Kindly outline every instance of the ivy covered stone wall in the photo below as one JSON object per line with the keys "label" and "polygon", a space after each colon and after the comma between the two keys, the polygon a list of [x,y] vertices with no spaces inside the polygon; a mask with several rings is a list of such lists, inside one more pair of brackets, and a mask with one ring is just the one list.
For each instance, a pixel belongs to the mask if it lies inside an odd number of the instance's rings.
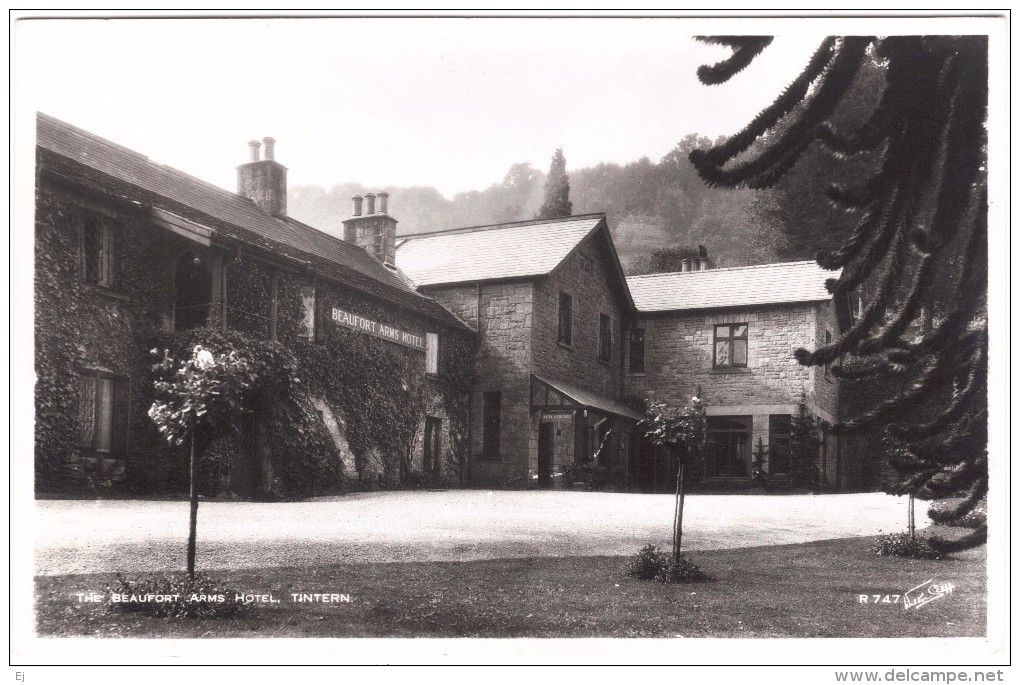
{"label": "ivy covered stone wall", "polygon": [[[152,395],[144,387],[150,362],[138,343],[167,326],[172,309],[174,255],[185,247],[183,239],[152,228],[132,205],[117,206],[95,195],[55,185],[42,179],[37,186],[35,237],[35,353],[36,389],[35,461],[37,486],[44,489],[77,487],[97,478],[107,480],[117,474],[90,468],[80,449],[81,426],[79,405],[84,377],[93,372],[109,373],[127,380],[129,386],[129,451],[140,451],[155,439],[155,430],[145,413]],[[109,225],[117,242],[111,287],[89,284],[84,280],[81,247],[83,223],[90,212]],[[112,469],[122,472],[123,464],[111,464]]]}
{"label": "ivy covered stone wall", "polygon": [[[461,481],[467,453],[468,407],[475,339],[469,331],[439,324],[388,302],[341,287],[306,270],[279,268],[244,250],[204,248],[153,224],[146,209],[56,181],[39,178],[36,205],[36,480],[38,491],[120,488],[132,493],[181,492],[186,488],[185,458],[163,444],[147,414],[153,398],[151,349],[181,349],[198,341],[213,347],[242,347],[291,368],[307,390],[306,402],[287,408],[260,407],[260,442],[273,450],[263,474],[265,494],[284,496],[315,494],[346,488],[404,487],[434,483],[454,485]],[[174,333],[175,264],[185,251],[225,264],[227,333],[214,327]],[[129,383],[127,446],[125,454],[97,455],[81,448],[81,402],[83,377],[94,372],[109,374]],[[334,306],[422,336],[428,332],[440,334],[440,373],[425,374],[425,353],[338,326],[328,319]],[[108,287],[86,283],[82,263],[83,220],[92,211],[112,228],[115,241],[112,284]],[[222,493],[237,445],[223,445],[211,450],[204,479],[206,494]],[[439,470],[422,475],[425,417],[441,420]],[[301,286],[317,288],[317,334],[311,341],[302,337],[304,313]],[[222,320],[213,302],[210,322]]]}

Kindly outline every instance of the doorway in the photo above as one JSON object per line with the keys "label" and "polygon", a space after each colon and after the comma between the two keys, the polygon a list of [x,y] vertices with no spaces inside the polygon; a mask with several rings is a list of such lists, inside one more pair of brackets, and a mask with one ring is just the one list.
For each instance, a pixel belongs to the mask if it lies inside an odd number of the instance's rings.
{"label": "doorway", "polygon": [[539,424],[538,449],[538,484],[539,488],[547,489],[552,487],[553,454],[554,450],[554,436],[555,424],[551,422],[544,422]]}
{"label": "doorway", "polygon": [[441,450],[440,442],[442,421],[438,418],[434,417],[426,417],[425,424],[425,431],[423,451],[423,471],[426,476],[437,477],[442,473],[440,454]]}

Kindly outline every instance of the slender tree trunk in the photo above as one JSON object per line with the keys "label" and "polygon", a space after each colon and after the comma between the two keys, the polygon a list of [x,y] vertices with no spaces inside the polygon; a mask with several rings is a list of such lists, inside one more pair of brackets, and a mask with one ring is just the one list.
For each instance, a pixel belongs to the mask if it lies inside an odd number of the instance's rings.
{"label": "slender tree trunk", "polygon": [[678,466],[678,470],[676,486],[676,502],[674,522],[673,555],[673,560],[679,560],[682,538],[682,523],[685,495],[684,480],[685,462],[681,459]]}
{"label": "slender tree trunk", "polygon": [[908,498],[908,523],[909,535],[911,540],[915,540],[915,498],[912,493]]}
{"label": "slender tree trunk", "polygon": [[191,436],[190,463],[190,504],[189,533],[187,553],[187,571],[189,579],[194,579],[195,571],[196,546],[197,536],[197,518],[198,504],[196,455],[194,431]]}

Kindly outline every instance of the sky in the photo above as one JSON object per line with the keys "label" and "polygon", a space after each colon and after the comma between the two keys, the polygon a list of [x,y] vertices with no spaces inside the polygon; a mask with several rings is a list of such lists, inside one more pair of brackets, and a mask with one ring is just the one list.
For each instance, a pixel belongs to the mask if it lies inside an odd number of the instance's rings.
{"label": "sky", "polygon": [[525,161],[545,171],[555,148],[563,146],[569,169],[605,162],[627,163],[645,156],[657,161],[689,132],[715,137],[739,130],[799,72],[825,31],[785,31],[754,65],[725,85],[705,87],[696,80],[696,67],[727,57],[728,49],[699,43],[690,37],[695,30],[719,31],[724,25],[663,18],[633,19],[334,18],[330,19],[50,19],[19,21],[15,33],[15,89],[20,112],[42,111],[219,186],[234,190],[236,166],[247,160],[247,140],[275,137],[277,159],[288,167],[290,186],[358,181],[369,185],[434,186],[447,196],[500,182],[512,164]]}

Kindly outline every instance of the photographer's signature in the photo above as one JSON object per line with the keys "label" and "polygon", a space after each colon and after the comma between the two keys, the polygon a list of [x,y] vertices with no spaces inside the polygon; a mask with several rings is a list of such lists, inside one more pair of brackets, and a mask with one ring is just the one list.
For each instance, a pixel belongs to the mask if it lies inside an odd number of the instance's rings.
{"label": "photographer's signature", "polygon": [[932,578],[929,580],[905,592],[903,598],[904,609],[909,609],[913,607],[920,607],[928,603],[952,593],[955,587],[952,583],[946,582],[934,583]]}

